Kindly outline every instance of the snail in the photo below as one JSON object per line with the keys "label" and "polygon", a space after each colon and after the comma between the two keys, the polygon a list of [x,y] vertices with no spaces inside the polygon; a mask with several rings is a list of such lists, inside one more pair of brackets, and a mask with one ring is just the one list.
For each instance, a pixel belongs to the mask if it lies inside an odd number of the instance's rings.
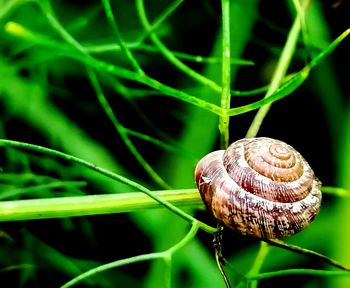
{"label": "snail", "polygon": [[220,223],[227,227],[237,231],[244,235],[252,236],[262,239],[274,239],[290,236],[306,228],[314,219],[319,212],[321,201],[321,183],[318,179],[309,165],[299,152],[289,145],[281,141],[265,137],[241,139],[233,143],[225,150],[220,150],[209,153],[198,162],[195,171],[195,179],[202,198],[207,208]]}

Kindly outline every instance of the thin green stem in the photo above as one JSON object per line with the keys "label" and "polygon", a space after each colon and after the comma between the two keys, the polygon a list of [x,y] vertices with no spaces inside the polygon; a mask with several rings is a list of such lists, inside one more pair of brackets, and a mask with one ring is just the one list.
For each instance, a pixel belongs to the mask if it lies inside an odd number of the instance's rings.
{"label": "thin green stem", "polygon": [[163,149],[170,152],[175,153],[178,155],[185,155],[186,157],[190,157],[190,155],[185,152],[181,150],[181,147],[174,147],[174,145],[170,144],[167,143],[163,141],[153,137],[146,134],[141,133],[137,131],[132,130],[128,128],[124,127],[125,130],[128,135],[133,136],[139,139],[141,139],[162,148]]}
{"label": "thin green stem", "polygon": [[221,104],[221,108],[225,111],[224,115],[220,116],[219,124],[219,128],[221,137],[221,148],[226,149],[228,145],[229,141],[229,124],[230,116],[226,113],[230,108],[230,101],[231,97],[230,92],[230,85],[231,81],[230,68],[230,56],[231,58],[230,47],[230,0],[221,0],[222,6],[222,85]]}
{"label": "thin green stem", "polygon": [[196,224],[196,222],[191,225],[191,228],[185,237],[184,237],[177,243],[172,247],[167,250],[168,253],[173,254],[177,251],[181,249],[186,245],[194,238],[198,231],[200,227],[200,225],[198,221]]}
{"label": "thin green stem", "polygon": [[[0,197],[0,207],[3,202],[1,202],[5,199],[19,197],[17,196],[23,195],[27,195],[32,194],[37,196],[37,197],[43,194],[44,193],[50,193],[48,192],[52,189],[63,188],[68,188],[70,189],[75,188],[75,189],[86,186],[87,183],[82,181],[54,181],[52,182],[43,184],[39,184],[27,187],[23,187],[5,191],[1,191]],[[6,215],[8,215],[8,211],[6,211]],[[0,210],[0,216],[1,214],[2,210],[1,212]]]}
{"label": "thin green stem", "polygon": [[301,30],[301,34],[303,39],[303,43],[305,47],[305,49],[309,55],[310,56],[312,56],[311,50],[312,44],[308,30],[307,23],[306,25],[305,11],[310,5],[312,1],[313,0],[293,0],[293,3],[295,8],[297,12],[300,16]]}
{"label": "thin green stem", "polygon": [[171,287],[171,265],[172,257],[177,251],[181,249],[191,241],[195,236],[199,228],[198,223],[193,223],[190,230],[184,238],[179,242],[167,250],[166,251],[140,255],[133,257],[112,262],[92,269],[81,274],[75,278],[64,284],[61,288],[68,288],[73,286],[87,278],[104,271],[115,268],[140,262],[144,261],[148,261],[158,259],[163,259],[167,266],[167,270],[164,276],[166,281],[165,287]]}
{"label": "thin green stem", "polygon": [[107,270],[131,264],[136,263],[158,259],[162,259],[164,256],[164,252],[159,252],[157,253],[153,253],[140,255],[116,261],[102,265],[90,270],[86,271],[86,272],[79,275],[68,282],[61,286],[61,288],[68,288],[73,286],[77,284],[87,278]]}
{"label": "thin green stem", "polygon": [[[295,50],[297,44],[300,31],[300,19],[301,15],[298,13],[291,29],[288,36],[287,41],[281,54],[270,85],[265,97],[266,99],[277,90],[280,84],[285,76]],[[257,134],[263,121],[267,114],[272,104],[270,103],[261,107],[254,118],[252,123],[247,132],[246,137],[255,137]]]}
{"label": "thin green stem", "polygon": [[337,261],[317,252],[297,246],[289,244],[277,239],[271,239],[269,240],[263,240],[267,243],[273,246],[274,246],[288,250],[308,257],[316,259],[329,264],[340,269],[350,272],[350,267],[348,267],[342,264]]}
{"label": "thin green stem", "polygon": [[[145,31],[145,33],[141,36],[137,42],[138,44],[143,43],[146,38],[150,35],[150,33],[158,29],[160,25],[164,23],[166,19],[168,19],[184,1],[185,0],[175,0],[166,7],[157,17],[150,26],[149,24],[148,27]],[[138,3],[136,0],[136,7],[138,11],[138,13],[144,14],[145,18],[146,18],[146,22],[148,22],[145,11],[144,7],[144,3]],[[140,9],[144,11],[142,11],[138,10]],[[143,6],[138,6],[141,5]]]}
{"label": "thin green stem", "polygon": [[48,20],[54,30],[57,31],[60,36],[68,43],[81,53],[86,54],[86,51],[84,47],[70,35],[57,19],[52,8],[49,0],[45,0],[43,1],[38,1],[34,2],[37,3],[42,10],[45,16]]}
{"label": "thin green stem", "polygon": [[262,273],[249,276],[247,277],[251,280],[259,280],[289,275],[307,275],[322,276],[326,277],[333,276],[341,276],[350,277],[350,272],[340,271],[316,270],[317,269],[285,269],[287,270],[282,270],[271,272]]}
{"label": "thin green stem", "polygon": [[[248,279],[251,275],[257,275],[260,271],[264,261],[270,249],[268,244],[262,241],[260,241],[260,246],[259,251],[255,259],[255,261],[249,272],[246,275]],[[258,284],[258,282],[256,281],[252,281],[250,288],[256,288]]]}
{"label": "thin green stem", "polygon": [[[246,113],[250,111],[255,110],[258,108],[263,107],[272,103],[289,95],[301,85],[307,78],[310,72],[311,67],[306,65],[303,69],[298,72],[293,76],[272,94],[270,96],[249,104],[238,107],[232,108],[228,111],[228,115],[232,116],[241,114]],[[256,124],[253,125],[253,123],[257,123],[255,120],[252,124],[251,128],[255,127]],[[255,134],[250,134],[253,135]]]}
{"label": "thin green stem", "polygon": [[[188,76],[201,83],[209,87],[218,93],[222,93],[222,88],[213,81],[205,77],[199,73],[195,71],[178,59],[173,52],[168,49],[161,41],[155,32],[151,29],[152,27],[148,20],[144,7],[143,0],[137,0],[137,9],[139,13],[140,20],[147,31],[151,31],[149,32],[150,38],[154,44],[168,61],[170,62],[180,70],[187,74]],[[171,9],[175,9],[179,4],[183,2],[183,0],[178,0],[174,2],[170,5]]]}
{"label": "thin green stem", "polygon": [[[185,220],[191,223],[198,222],[198,220],[183,211],[170,203],[164,200],[150,190],[140,184],[125,177],[98,166],[94,165],[94,164],[79,158],[59,151],[36,145],[15,141],[3,139],[0,139],[0,146],[9,147],[19,148],[32,151],[35,151],[60,158],[78,164],[95,171],[112,179],[126,184],[135,189],[144,193],[170,210]],[[202,222],[201,228],[211,233],[215,233],[216,228],[211,227],[203,223]]]}
{"label": "thin green stem", "polygon": [[120,46],[121,50],[125,55],[132,65],[135,71],[139,74],[144,74],[143,70],[142,69],[135,58],[134,57],[131,52],[127,45],[123,41],[120,33],[119,28],[115,19],[110,2],[109,0],[102,0],[102,2],[108,21],[113,29],[117,39],[117,41]]}
{"label": "thin green stem", "polygon": [[[172,50],[173,55],[180,59],[186,60],[191,62],[212,64],[215,63],[222,64],[222,57],[206,57],[199,55],[192,55],[190,54]],[[91,54],[96,54],[110,52],[118,52],[122,50],[119,44],[113,43],[109,43],[105,44],[98,44],[94,45],[92,44],[88,44],[84,46],[87,52]],[[142,44],[138,42],[132,42],[130,43],[125,43],[130,50],[137,50],[154,53],[158,53],[160,52],[158,48],[152,45]],[[250,66],[255,64],[251,61],[250,60],[231,58],[230,62],[232,66],[233,65],[245,65]],[[236,91],[238,95],[241,92]],[[154,28],[154,23],[151,27]]]}
{"label": "thin green stem", "polygon": [[157,184],[161,187],[165,189],[172,189],[157,173],[142,156],[137,149],[130,139],[128,135],[127,131],[124,127],[119,121],[110,106],[105,96],[99,83],[95,73],[91,69],[87,68],[88,76],[90,80],[95,91],[97,97],[102,107],[114,126],[117,131],[130,151],[141,165]]}

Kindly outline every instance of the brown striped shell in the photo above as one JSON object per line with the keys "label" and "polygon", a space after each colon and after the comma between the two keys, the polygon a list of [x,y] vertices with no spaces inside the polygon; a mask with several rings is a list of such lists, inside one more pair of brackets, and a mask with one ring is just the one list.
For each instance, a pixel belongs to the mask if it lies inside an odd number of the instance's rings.
{"label": "brown striped shell", "polygon": [[230,145],[227,150],[214,151],[200,160],[196,167],[195,174],[196,182],[202,198],[207,208],[219,222],[243,234],[264,239],[280,238],[292,235],[302,230],[311,223],[319,211],[321,202],[321,183],[315,176],[309,165],[301,155],[291,146],[281,141],[264,137],[258,138],[247,138],[239,140]]}

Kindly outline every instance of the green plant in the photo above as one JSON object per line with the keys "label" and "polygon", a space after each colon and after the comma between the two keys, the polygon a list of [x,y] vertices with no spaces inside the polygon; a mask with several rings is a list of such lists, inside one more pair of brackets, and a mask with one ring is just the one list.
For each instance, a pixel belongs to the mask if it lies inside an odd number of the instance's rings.
{"label": "green plant", "polygon": [[[225,287],[211,252],[205,245],[207,236],[218,231],[214,222],[208,226],[198,192],[194,188],[193,171],[196,161],[213,148],[219,135],[221,148],[243,133],[255,137],[273,102],[283,99],[284,103],[311,81],[313,89],[321,87],[322,80],[311,79],[315,69],[326,69],[316,74],[333,85],[332,96],[322,97],[334,144],[343,147],[340,155],[348,155],[348,130],[340,131],[339,123],[347,123],[348,111],[342,109],[337,91],[340,84],[331,78],[331,68],[324,61],[350,32],[346,30],[329,43],[323,34],[330,30],[322,19],[321,3],[290,1],[284,8],[291,13],[294,20],[289,32],[282,31],[283,47],[270,43],[262,45],[254,35],[253,27],[270,25],[265,18],[259,18],[259,1],[223,1],[219,3],[193,4],[178,0],[165,3],[137,1],[131,5],[129,1],[96,1],[82,7],[58,1],[1,1],[0,97],[3,108],[0,146],[20,149],[3,149],[1,185],[0,221],[4,221],[2,237],[5,245],[0,246],[2,274],[14,286],[67,287],[76,284],[100,287]],[[251,245],[241,245],[250,239],[228,233],[223,240],[223,254],[228,256],[227,277],[235,287],[256,287],[259,280],[288,275],[298,284],[298,275],[326,276],[332,286],[336,275],[349,282],[349,271],[330,270],[323,266],[326,261],[345,270],[345,266],[315,252],[276,241],[265,243],[252,240]],[[243,52],[254,40],[259,50],[266,49],[273,60],[279,60],[262,84],[249,83],[248,88],[239,88],[238,81],[243,69],[256,69],[253,60],[243,60]],[[290,240],[292,244],[326,252],[336,259],[340,258],[336,249],[325,249],[329,240],[318,241],[331,220],[321,215],[319,220],[308,230]],[[322,191],[337,195],[346,212],[348,191],[327,186]],[[316,257],[319,261],[295,269],[302,258],[286,249]],[[347,161],[339,161],[339,185],[350,187],[346,181]],[[211,24],[219,27],[192,28],[197,20],[202,24],[208,22],[195,12],[203,8]],[[192,33],[185,41],[176,29],[182,25],[182,31],[210,30],[197,38]],[[214,47],[195,46],[196,40],[210,38]],[[277,118],[263,133],[271,135],[281,118]],[[230,240],[237,243],[237,249],[225,252]],[[247,122],[242,117],[257,109],[258,113]],[[324,216],[333,210],[325,199]],[[309,277],[305,282],[319,283],[319,277]],[[345,257],[349,252],[344,242],[340,250]],[[304,95],[297,104],[308,108]],[[177,48],[187,47],[186,52],[174,52]],[[194,56],[198,51],[210,57]],[[202,230],[207,232],[201,242]],[[271,245],[283,247],[282,252]],[[262,269],[273,272],[259,273]],[[104,217],[90,215],[108,214]],[[289,263],[283,259],[287,254]],[[334,119],[335,114],[343,118]]]}

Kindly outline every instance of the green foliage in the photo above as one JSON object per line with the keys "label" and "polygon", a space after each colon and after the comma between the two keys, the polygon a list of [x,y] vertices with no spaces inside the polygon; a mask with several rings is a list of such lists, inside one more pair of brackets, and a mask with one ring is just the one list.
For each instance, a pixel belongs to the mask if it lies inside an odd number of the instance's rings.
{"label": "green foliage", "polygon": [[[281,14],[290,16],[289,22],[283,28],[271,25],[276,20],[264,18],[265,1],[230,1],[194,3],[178,0],[160,4],[156,1],[96,1],[82,6],[66,1],[0,0],[0,74],[1,132],[0,217],[1,225],[0,275],[7,287],[190,287],[225,287],[211,249],[211,237],[217,230],[206,216],[198,192],[194,189],[193,170],[197,160],[216,147],[219,135],[222,149],[241,133],[253,138],[262,130],[271,137],[285,123],[269,110],[272,104],[278,109],[297,97],[295,112],[307,129],[308,116],[298,110],[306,105],[305,84],[318,96],[312,99],[312,110],[321,103],[329,131],[331,145],[342,147],[332,151],[337,171],[336,182],[345,188],[325,187],[323,191],[328,193],[320,216],[310,228],[291,238],[290,242],[311,250],[251,240],[230,232],[224,235],[224,256],[229,260],[225,268],[229,280],[234,287],[274,287],[273,278],[283,276],[299,285],[345,287],[350,280],[347,265],[350,252],[347,243],[348,228],[349,148],[348,102],[344,106],[339,92],[343,83],[332,77],[332,67],[328,59],[348,42],[349,28],[343,26],[331,42],[327,34],[331,31],[323,17],[323,8],[317,1],[289,1]],[[249,71],[249,75],[262,73],[267,80],[257,77],[242,89],[239,84],[240,74]],[[254,29],[267,26],[283,40],[277,43]],[[255,54],[265,50],[270,63],[263,63],[260,57],[247,53],[249,60],[242,56],[255,44]],[[311,137],[323,128],[312,127],[309,137],[295,142],[300,148],[308,141],[317,141]],[[276,117],[263,128],[262,123],[270,113]],[[282,134],[281,137],[300,136],[297,126],[293,134]],[[316,257],[316,262],[308,263],[305,256]],[[226,252],[226,247],[233,243],[238,245]],[[193,34],[184,39],[187,29]],[[325,93],[331,85],[333,93]],[[258,110],[254,118],[249,112]],[[267,72],[272,62],[273,72]],[[330,271],[329,264],[338,268]],[[248,124],[242,116],[249,117]],[[322,251],[327,257],[315,252]],[[211,26],[200,27],[209,22]]]}

